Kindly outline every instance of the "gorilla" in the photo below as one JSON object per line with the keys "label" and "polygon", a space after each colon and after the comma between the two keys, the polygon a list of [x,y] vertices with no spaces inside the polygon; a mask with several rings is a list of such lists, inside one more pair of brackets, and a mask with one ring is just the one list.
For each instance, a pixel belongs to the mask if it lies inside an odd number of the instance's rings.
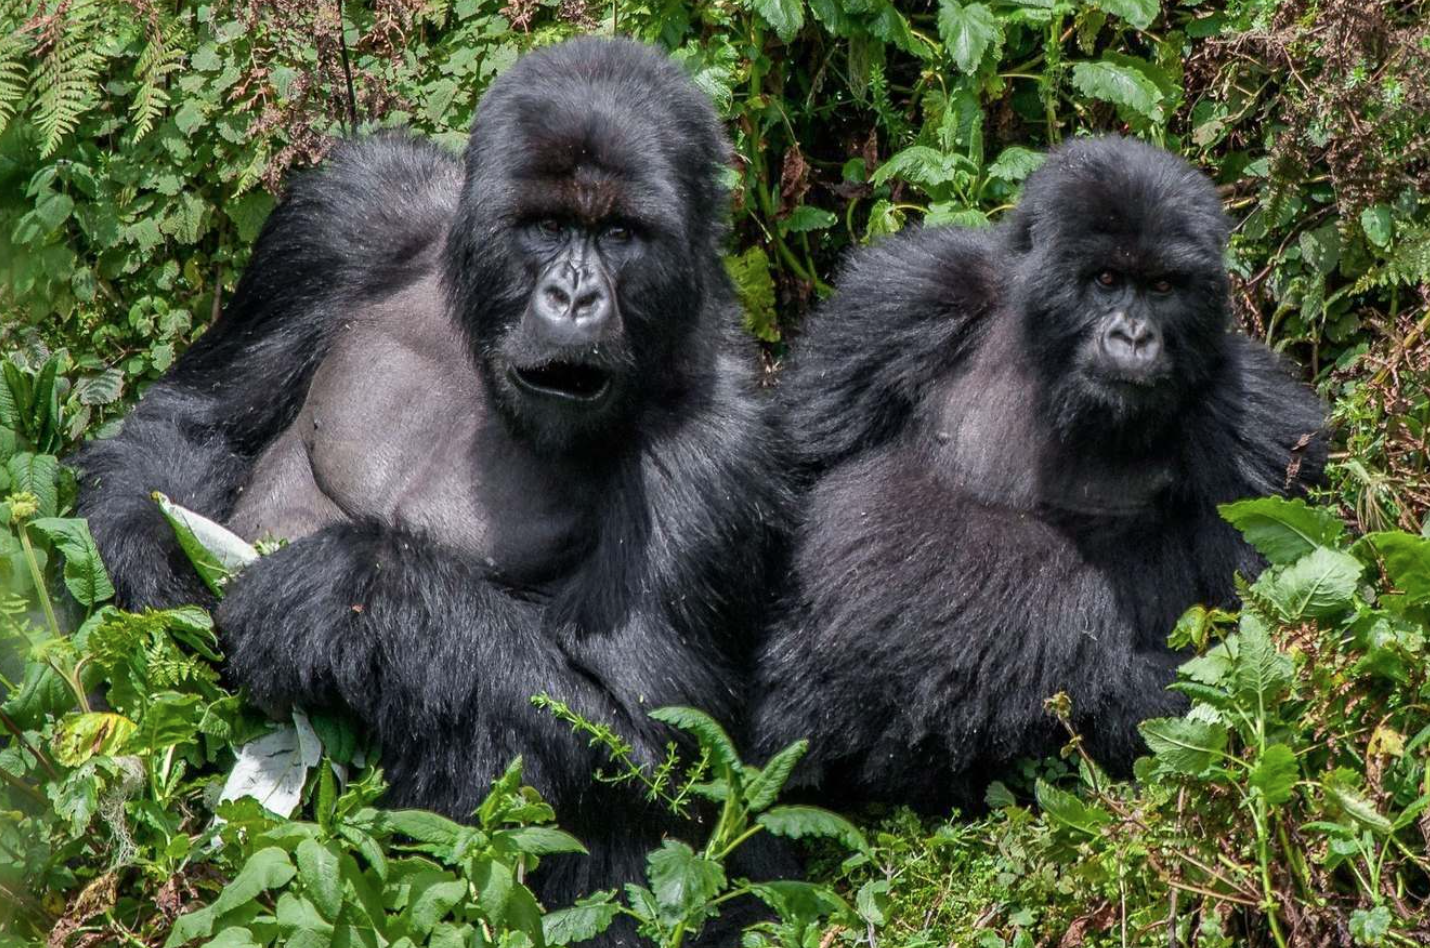
{"label": "gorilla", "polygon": [[340,145],[326,167],[298,180],[267,223],[229,309],[146,394],[119,436],[82,452],[82,508],[128,608],[202,601],[206,595],[149,496],[155,490],[251,539],[270,534],[290,542],[241,573],[215,608],[230,675],[263,708],[280,713],[292,706],[346,711],[380,740],[392,803],[467,817],[513,757],[593,855],[549,859],[535,885],[548,905],[639,876],[645,853],[671,827],[630,788],[592,781],[604,756],[529,701],[543,691],[631,739],[641,760],[661,759],[671,734],[646,716],[657,705],[686,704],[735,720],[789,507],[771,421],[756,392],[755,361],[739,330],[739,310],[720,259],[728,206],[718,175],[730,149],[710,103],[668,57],[631,41],[582,39],[528,54],[494,84],[480,103],[463,163],[416,139],[380,137]]}
{"label": "gorilla", "polygon": [[1195,603],[1234,603],[1233,575],[1258,571],[1261,563],[1215,510],[1223,501],[1294,490],[1317,475],[1326,457],[1320,404],[1263,345],[1230,332],[1229,289],[1222,257],[1229,229],[1213,184],[1178,158],[1132,139],[1106,138],[1073,141],[1053,152],[1028,180],[1018,209],[995,230],[933,228],[902,233],[856,255],[829,303],[812,319],[784,386],[798,466],[812,486],[795,541],[793,602],[760,656],[754,727],[764,748],[809,736],[813,747],[800,779],[838,802],[891,801],[930,811],[979,806],[985,783],[1017,758],[1053,753],[1067,737],[1042,703],[1060,690],[1071,697],[1074,721],[1094,758],[1121,774],[1140,750],[1139,720],[1181,711],[1182,699],[1165,690],[1182,658],[1164,644],[1178,616]]}

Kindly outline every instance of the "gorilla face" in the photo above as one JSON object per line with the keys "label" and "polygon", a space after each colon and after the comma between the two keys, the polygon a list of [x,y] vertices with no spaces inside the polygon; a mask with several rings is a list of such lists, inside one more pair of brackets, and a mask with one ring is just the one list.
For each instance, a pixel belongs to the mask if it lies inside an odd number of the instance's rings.
{"label": "gorilla face", "polygon": [[1096,427],[1116,440],[1142,440],[1156,436],[1208,379],[1222,355],[1223,337],[1228,324],[1227,287],[1222,256],[1227,226],[1212,185],[1179,159],[1153,147],[1116,139],[1077,141],[1055,152],[1029,181],[1011,229],[1012,247],[1022,256],[1016,297],[1024,319],[1025,340],[1040,364],[1050,416],[1063,430]]}
{"label": "gorilla face", "polygon": [[463,195],[447,252],[447,278],[458,320],[466,331],[488,390],[504,417],[539,447],[560,451],[608,438],[654,400],[667,400],[681,388],[683,366],[699,352],[707,290],[723,278],[717,252],[722,231],[724,196],[715,176],[725,152],[724,139],[708,101],[666,57],[636,43],[574,41],[528,55],[495,84],[481,103],[468,150]]}

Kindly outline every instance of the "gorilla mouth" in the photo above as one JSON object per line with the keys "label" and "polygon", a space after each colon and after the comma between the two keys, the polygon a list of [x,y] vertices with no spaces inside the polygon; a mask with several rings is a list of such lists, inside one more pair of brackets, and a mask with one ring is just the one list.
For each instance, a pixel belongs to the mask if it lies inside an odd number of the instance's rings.
{"label": "gorilla mouth", "polygon": [[509,371],[510,377],[520,388],[537,394],[556,397],[572,401],[591,402],[599,400],[610,387],[610,376],[600,369],[590,365],[575,362],[553,361],[530,367],[511,367]]}

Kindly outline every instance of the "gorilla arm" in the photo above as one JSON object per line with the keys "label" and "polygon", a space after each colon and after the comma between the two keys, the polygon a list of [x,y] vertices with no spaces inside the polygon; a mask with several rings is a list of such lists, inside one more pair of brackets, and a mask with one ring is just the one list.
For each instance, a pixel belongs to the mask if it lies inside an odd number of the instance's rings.
{"label": "gorilla arm", "polygon": [[301,403],[311,374],[324,355],[328,327],[349,300],[389,290],[409,278],[414,256],[445,230],[459,178],[454,162],[435,148],[394,137],[342,144],[327,166],[297,181],[287,199],[270,215],[235,297],[221,317],[146,394],[117,437],[91,443],[75,458],[83,479],[79,510],[88,520],[115,581],[120,604],[133,608],[208,601],[208,596],[150,497],[157,490],[210,519],[225,520],[259,453],[283,432]]}

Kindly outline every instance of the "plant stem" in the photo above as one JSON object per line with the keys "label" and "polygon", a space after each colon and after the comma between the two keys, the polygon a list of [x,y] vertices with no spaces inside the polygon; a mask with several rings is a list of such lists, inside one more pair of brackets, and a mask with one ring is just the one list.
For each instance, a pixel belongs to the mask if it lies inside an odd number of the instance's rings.
{"label": "plant stem", "polygon": [[37,594],[51,632],[55,638],[63,638],[35,552],[28,536],[28,528],[26,524],[20,523],[17,530],[32,580],[36,588]]}

